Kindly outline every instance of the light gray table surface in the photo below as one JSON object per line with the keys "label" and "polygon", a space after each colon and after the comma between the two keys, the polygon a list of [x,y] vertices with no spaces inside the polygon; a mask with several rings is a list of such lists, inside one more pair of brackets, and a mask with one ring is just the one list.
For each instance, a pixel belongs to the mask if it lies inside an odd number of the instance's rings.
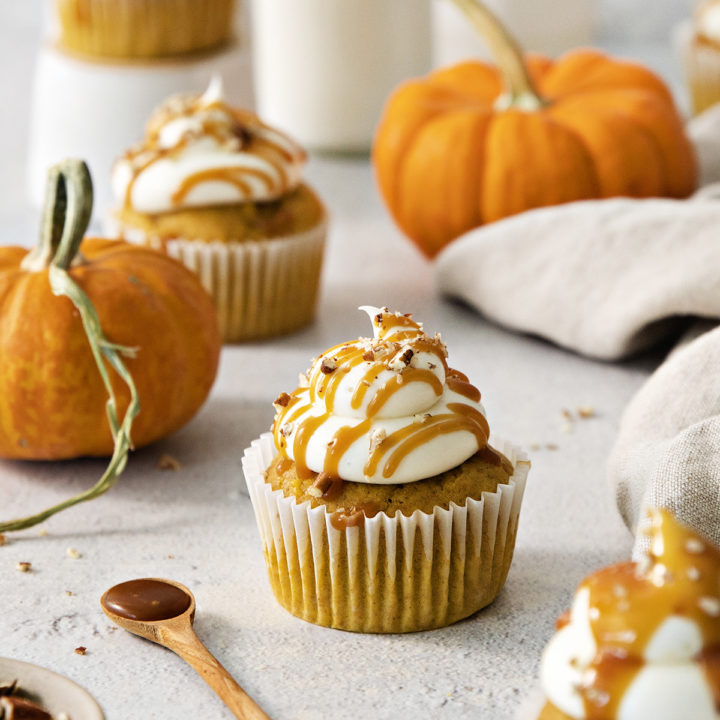
{"label": "light gray table surface", "polygon": [[[200,414],[176,435],[134,454],[116,489],[98,500],[63,513],[39,528],[13,535],[0,550],[0,655],[37,663],[67,675],[93,692],[110,718],[231,717],[193,671],[171,653],[114,628],[99,610],[98,597],[111,584],[139,576],[165,576],[184,582],[197,595],[197,633],[258,702],[277,720],[338,718],[509,718],[536,683],[539,655],[578,582],[590,571],[629,555],[632,538],[620,521],[605,479],[605,464],[624,406],[660,359],[657,354],[616,365],[586,360],[532,338],[509,333],[442,299],[434,289],[433,268],[396,231],[378,198],[368,160],[313,157],[307,175],[331,208],[332,222],[317,323],[304,331],[278,340],[224,348],[216,386]],[[269,587],[252,509],[242,490],[241,458],[244,447],[269,426],[277,393],[294,388],[298,373],[324,348],[368,332],[367,318],[355,309],[360,304],[377,304],[416,314],[430,332],[441,331],[454,366],[466,372],[481,389],[492,431],[529,449],[533,463],[523,507],[515,557],[505,589],[493,605],[471,619],[445,629],[402,636],[355,635],[313,626],[291,616],[276,604]],[[101,461],[39,464],[0,462],[0,520],[42,508],[91,485],[103,470]],[[1,173],[0,242],[27,244],[35,237],[35,216],[23,209],[15,179],[22,173],[22,123],[5,119],[0,155],[9,159]],[[598,416],[574,423],[569,434],[561,411],[592,405]],[[25,88],[7,65],[9,53],[2,49],[3,87]],[[157,470],[156,461],[166,451],[183,463],[177,472]],[[31,573],[16,572],[16,562],[31,561]],[[68,558],[67,548],[78,550],[80,558]],[[88,648],[84,657],[73,652],[80,645]],[[649,48],[667,63],[666,54]]]}

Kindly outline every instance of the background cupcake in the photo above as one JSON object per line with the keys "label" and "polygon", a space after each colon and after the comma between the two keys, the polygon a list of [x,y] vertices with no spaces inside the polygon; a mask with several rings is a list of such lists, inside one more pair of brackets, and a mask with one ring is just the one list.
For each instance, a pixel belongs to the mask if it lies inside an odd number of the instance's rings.
{"label": "background cupcake", "polygon": [[460,373],[447,367],[445,347],[438,337],[428,337],[411,317],[366,307],[373,320],[374,338],[339,344],[316,359],[305,382],[291,394],[283,393],[277,400],[273,436],[265,435],[245,453],[244,470],[264,546],[271,584],[278,601],[292,613],[311,622],[347,630],[370,632],[405,632],[444,626],[471,614],[493,601],[504,583],[512,557],[520,508],[529,463],[516,447],[499,442],[495,450],[488,445],[489,430],[478,390]]}
{"label": "background cupcake", "polygon": [[55,0],[61,31],[60,43],[70,50],[99,57],[132,58],[151,58],[175,55],[218,47],[232,36],[234,0],[122,0]]}
{"label": "background cupcake", "polygon": [[684,54],[693,112],[697,114],[720,101],[720,2],[716,0],[707,0],[698,7],[693,15],[692,29],[684,43]]}
{"label": "background cupcake", "polygon": [[197,272],[217,307],[221,330],[226,342],[264,337],[294,330],[310,322],[314,313],[326,228],[326,211],[314,192],[300,180],[306,156],[302,148],[284,134],[265,125],[252,113],[235,110],[224,102],[221,82],[216,78],[202,96],[173,96],[155,112],[148,123],[145,140],[118,160],[113,170],[113,191],[120,204],[111,221],[114,232],[127,240],[163,249]]}

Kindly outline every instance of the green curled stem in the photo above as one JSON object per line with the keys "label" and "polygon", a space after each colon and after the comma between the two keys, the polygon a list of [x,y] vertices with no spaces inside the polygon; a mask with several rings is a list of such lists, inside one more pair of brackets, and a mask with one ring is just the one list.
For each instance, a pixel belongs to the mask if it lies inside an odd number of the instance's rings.
{"label": "green curled stem", "polygon": [[[79,160],[67,160],[50,169],[40,242],[37,248],[26,257],[23,268],[31,271],[48,268],[50,286],[54,295],[68,297],[79,313],[87,339],[108,396],[106,412],[114,443],[114,450],[105,472],[92,488],[31,516],[0,524],[0,532],[15,531],[31,527],[70,507],[96,498],[112,488],[126,466],[129,452],[132,448],[131,431],[133,422],[140,410],[138,393],[131,375],[121,357],[135,357],[136,349],[111,343],[104,335],[96,310],[86,294],[73,279],[68,270],[78,259],[80,245],[90,219],[92,207],[92,183],[86,164]],[[119,375],[129,388],[130,401],[121,422],[118,417],[117,405],[106,363]]]}

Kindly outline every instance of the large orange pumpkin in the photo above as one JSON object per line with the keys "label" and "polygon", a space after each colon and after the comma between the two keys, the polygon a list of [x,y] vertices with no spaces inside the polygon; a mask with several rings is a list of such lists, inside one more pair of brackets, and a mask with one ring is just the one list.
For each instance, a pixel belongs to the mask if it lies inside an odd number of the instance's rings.
{"label": "large orange pumpkin", "polygon": [[381,193],[401,229],[431,258],[454,238],[474,227],[536,207],[589,198],[666,196],[682,198],[692,193],[696,183],[696,163],[691,146],[668,89],[658,77],[640,65],[614,59],[594,50],[576,50],[555,61],[536,56],[523,57],[513,38],[477,0],[454,0],[468,15],[488,41],[499,68],[480,62],[465,62],[400,86],[388,100],[374,140],[373,159]]}
{"label": "large orange pumpkin", "polygon": [[[92,188],[84,165],[71,167],[75,185],[66,187],[61,176],[46,212],[41,244],[32,253],[18,247],[0,247],[0,457],[23,459],[61,459],[82,456],[105,456],[113,454],[113,438],[106,414],[107,395],[78,312],[68,297],[56,297],[51,290],[48,268],[52,262],[65,269],[94,305],[103,332],[109,342],[137,349],[136,356],[124,359],[139,394],[140,412],[132,426],[131,439],[137,448],[177,430],[195,414],[208,394],[216,374],[220,345],[216,313],[211,301],[194,274],[164,254],[116,241],[89,238],[80,243],[89,217]],[[130,398],[128,387],[111,370],[119,418],[126,412]]]}

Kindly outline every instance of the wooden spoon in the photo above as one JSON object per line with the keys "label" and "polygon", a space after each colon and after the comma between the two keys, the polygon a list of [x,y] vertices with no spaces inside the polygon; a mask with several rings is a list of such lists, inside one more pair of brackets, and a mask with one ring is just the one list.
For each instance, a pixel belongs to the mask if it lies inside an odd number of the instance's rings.
{"label": "wooden spoon", "polygon": [[180,583],[165,579],[145,578],[129,581],[112,587],[103,594],[100,603],[104,612],[115,624],[132,633],[168,648],[190,664],[216,693],[237,718],[244,720],[270,720],[269,716],[258,706],[201,642],[193,630],[195,600],[191,592]]}

